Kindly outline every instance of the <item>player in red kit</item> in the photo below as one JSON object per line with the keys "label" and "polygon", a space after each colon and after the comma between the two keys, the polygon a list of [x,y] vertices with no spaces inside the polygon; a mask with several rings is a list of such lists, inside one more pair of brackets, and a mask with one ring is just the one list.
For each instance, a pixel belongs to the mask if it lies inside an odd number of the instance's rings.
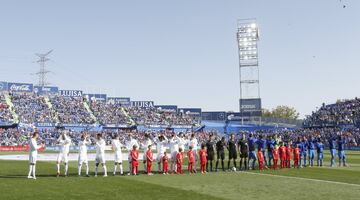
{"label": "player in red kit", "polygon": [[133,149],[131,152],[131,156],[132,174],[134,175],[138,175],[138,152],[136,144],[135,146],[134,144]]}
{"label": "player in red kit", "polygon": [[273,163],[274,161],[273,165],[273,169],[276,170],[278,167],[279,153],[278,149],[274,148],[272,151],[273,155]]}
{"label": "player in red kit", "polygon": [[149,144],[148,149],[146,152],[146,169],[147,167],[146,171],[148,175],[152,175],[151,170],[153,159],[153,154],[151,150],[151,144],[150,146]]}
{"label": "player in red kit", "polygon": [[283,142],[282,142],[280,147],[279,147],[280,163],[280,168],[284,168],[285,167],[286,153],[286,147],[285,147]]}
{"label": "player in red kit", "polygon": [[286,149],[286,166],[284,167],[289,168],[291,168],[291,157],[293,150],[292,151],[291,143],[289,142]]}
{"label": "player in red kit", "polygon": [[258,157],[259,170],[262,171],[263,170],[264,162],[264,156],[262,152],[262,148],[259,148],[257,155]]}
{"label": "player in red kit", "polygon": [[202,144],[201,146],[201,150],[199,151],[200,161],[200,170],[202,174],[206,173],[206,169],[207,157],[207,149],[205,148],[205,144]]}
{"label": "player in red kit", "polygon": [[195,164],[195,157],[194,153],[192,149],[194,147],[190,146],[189,145],[189,149],[187,155],[188,153],[187,157],[188,155],[188,171],[191,175],[191,173],[195,173],[195,168],[194,170]]}
{"label": "player in red kit", "polygon": [[167,154],[165,150],[164,155],[162,158],[163,170],[163,174],[166,175],[168,174],[168,170],[169,156],[168,158]]}
{"label": "player in red kit", "polygon": [[296,147],[293,151],[294,158],[293,156],[294,162],[294,168],[299,168],[300,153],[300,150],[299,145],[296,145]]}
{"label": "player in red kit", "polygon": [[176,161],[177,169],[176,167],[177,172],[175,173],[180,174],[182,174],[182,169],[183,155],[182,148],[179,148],[179,150],[176,156]]}

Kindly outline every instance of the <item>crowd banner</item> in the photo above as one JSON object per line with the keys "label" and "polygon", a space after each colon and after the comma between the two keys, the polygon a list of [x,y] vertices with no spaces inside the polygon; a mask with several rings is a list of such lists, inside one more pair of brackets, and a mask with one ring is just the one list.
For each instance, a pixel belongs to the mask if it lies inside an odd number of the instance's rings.
{"label": "crowd banner", "polygon": [[59,90],[59,94],[60,96],[69,97],[81,97],[83,96],[83,92],[80,90]]}
{"label": "crowd banner", "polygon": [[94,101],[94,100],[98,101],[102,101],[106,102],[107,100],[107,95],[105,94],[84,94],[84,97],[88,99],[89,100]]}
{"label": "crowd banner", "polygon": [[8,83],[7,86],[8,90],[12,92],[33,92],[33,84],[25,83]]}
{"label": "crowd banner", "polygon": [[152,101],[131,101],[131,107],[147,108],[154,108],[154,102]]}
{"label": "crowd banner", "polygon": [[130,98],[128,97],[108,97],[107,100],[108,103],[115,104],[119,104],[125,106],[130,106]]}
{"label": "crowd banner", "polygon": [[171,112],[176,112],[178,107],[175,105],[157,105],[154,107],[160,110]]}
{"label": "crowd banner", "polygon": [[180,113],[193,116],[196,117],[201,117],[202,111],[202,109],[200,108],[179,108],[178,111],[178,113]]}
{"label": "crowd banner", "polygon": [[57,94],[59,90],[59,88],[54,86],[34,86],[33,91],[34,89],[34,92],[40,95],[47,94]]}

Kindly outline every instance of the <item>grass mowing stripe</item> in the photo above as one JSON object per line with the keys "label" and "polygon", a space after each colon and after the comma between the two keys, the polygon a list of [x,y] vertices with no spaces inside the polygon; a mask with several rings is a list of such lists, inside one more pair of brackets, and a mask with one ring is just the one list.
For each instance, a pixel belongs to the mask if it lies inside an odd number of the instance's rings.
{"label": "grass mowing stripe", "polygon": [[310,181],[321,182],[327,183],[338,184],[350,186],[353,186],[360,187],[360,185],[359,184],[355,184],[343,182],[332,181],[326,180],[317,179],[307,178],[300,177],[288,176],[279,175],[271,174],[258,173],[254,172],[244,171],[240,173],[243,173],[256,175],[267,176],[283,178],[295,179],[302,180]]}

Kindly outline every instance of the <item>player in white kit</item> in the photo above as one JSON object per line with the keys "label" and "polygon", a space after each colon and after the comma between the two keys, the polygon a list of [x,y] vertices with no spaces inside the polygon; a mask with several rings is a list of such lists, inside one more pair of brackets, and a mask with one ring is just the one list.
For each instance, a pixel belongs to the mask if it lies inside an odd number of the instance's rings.
{"label": "player in white kit", "polygon": [[147,161],[146,153],[148,149],[149,146],[152,146],[153,142],[150,138],[150,134],[148,133],[145,134],[145,139],[143,143],[141,144],[143,152],[143,161],[145,173],[147,173],[146,161]]}
{"label": "player in white kit", "polygon": [[69,149],[71,144],[71,140],[69,136],[67,136],[67,132],[63,131],[57,142],[60,147],[59,153],[57,159],[56,165],[57,167],[57,177],[61,176],[60,175],[60,163],[63,162],[65,167],[65,171],[64,175],[67,176],[68,176],[68,161]]}
{"label": "player in white kit", "polygon": [[176,172],[176,158],[177,152],[178,154],[180,140],[178,136],[177,136],[174,132],[169,140],[169,145],[171,156],[170,158],[171,162],[170,170],[172,170],[175,174]]}
{"label": "player in white kit", "polygon": [[43,147],[44,147],[44,144],[40,145],[37,144],[37,139],[39,135],[40,134],[36,131],[35,131],[32,136],[29,142],[29,168],[28,179],[35,179],[36,181],[36,173],[35,175],[36,170],[36,166],[38,150]]}
{"label": "player in white kit", "polygon": [[104,139],[103,139],[101,134],[97,134],[96,143],[96,150],[95,167],[95,177],[97,177],[98,173],[98,168],[99,164],[101,164],[103,168],[104,172],[104,177],[107,177],[107,169],[105,163],[106,163],[105,156],[105,150],[106,144]]}
{"label": "player in white kit", "polygon": [[123,171],[122,160],[123,160],[121,148],[124,146],[120,143],[119,136],[117,135],[115,135],[112,140],[112,148],[114,152],[114,169],[113,174],[115,177],[116,173],[118,164],[120,169],[120,174],[123,175]]}
{"label": "player in white kit", "polygon": [[134,138],[133,139],[132,133],[129,133],[129,140],[127,142],[126,147],[128,151],[128,157],[129,167],[129,171],[128,175],[131,175],[132,171],[132,167],[131,162],[132,159],[131,154],[132,149],[133,151],[133,146],[139,147],[139,145],[138,141]]}
{"label": "player in white kit", "polygon": [[163,135],[159,135],[158,138],[155,138],[155,142],[157,146],[157,156],[158,172],[161,173],[162,173],[161,167],[162,159],[163,156],[165,151],[166,151],[166,147],[168,142],[168,139]]}
{"label": "player in white kit", "polygon": [[81,176],[81,173],[82,165],[85,164],[86,170],[86,176],[89,177],[89,169],[88,162],[87,149],[87,145],[90,145],[91,143],[87,134],[83,134],[81,137],[81,141],[79,141],[79,148],[78,165],[78,176]]}

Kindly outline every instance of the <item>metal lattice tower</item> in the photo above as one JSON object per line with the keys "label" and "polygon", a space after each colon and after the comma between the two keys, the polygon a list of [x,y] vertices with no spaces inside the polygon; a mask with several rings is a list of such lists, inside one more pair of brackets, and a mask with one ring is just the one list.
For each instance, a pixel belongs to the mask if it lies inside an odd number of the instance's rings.
{"label": "metal lattice tower", "polygon": [[42,54],[36,53],[35,55],[39,57],[39,60],[35,61],[40,64],[40,70],[36,73],[39,77],[38,85],[42,87],[49,85],[50,83],[47,82],[47,77],[46,77],[49,72],[50,74],[50,71],[46,70],[46,62],[50,60],[47,56],[54,50],[50,50],[50,51],[44,54]]}
{"label": "metal lattice tower", "polygon": [[[239,69],[240,91],[240,112],[242,112],[242,108],[241,101],[244,100],[252,100],[257,99],[261,102],[260,95],[259,69],[258,52],[259,31],[258,26],[256,19],[242,19],[237,21],[237,35],[239,63]],[[250,113],[250,118],[251,117],[255,112]],[[262,104],[260,103],[260,108]]]}

